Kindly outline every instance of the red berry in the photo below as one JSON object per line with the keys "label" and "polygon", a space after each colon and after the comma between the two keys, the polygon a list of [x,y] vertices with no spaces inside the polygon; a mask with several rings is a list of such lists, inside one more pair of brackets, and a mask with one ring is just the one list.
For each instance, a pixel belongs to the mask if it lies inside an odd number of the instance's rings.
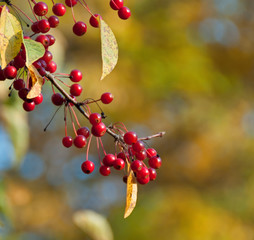
{"label": "red berry", "polygon": [[128,159],[128,153],[120,152],[117,154],[117,158],[122,158],[120,159],[126,160],[127,157]]}
{"label": "red berry", "polygon": [[95,125],[101,123],[101,119],[102,119],[100,114],[96,113],[92,113],[91,115],[90,113],[89,120],[92,125]]}
{"label": "red berry", "polygon": [[70,91],[71,95],[76,96],[80,96],[81,92],[82,94],[82,89],[81,85],[77,84],[72,84],[70,88]]}
{"label": "red berry", "polygon": [[65,99],[63,97],[60,93],[56,93],[52,95],[51,100],[53,104],[57,106],[61,106],[64,102]]}
{"label": "red berry", "polygon": [[73,70],[72,70],[70,74],[70,78],[72,82],[78,82],[82,80],[82,75],[81,71],[80,71],[76,69],[75,69]]}
{"label": "red berry", "polygon": [[99,170],[101,174],[101,175],[106,176],[108,176],[111,172],[110,167],[103,165],[102,165]]}
{"label": "red berry", "polygon": [[51,28],[56,28],[59,24],[59,18],[58,17],[53,15],[54,16],[50,16],[48,19],[49,23]]}
{"label": "red berry", "polygon": [[67,148],[71,147],[73,142],[72,137],[68,136],[65,136],[62,140],[62,142],[63,146]]}
{"label": "red berry", "polygon": [[82,127],[78,129],[77,132],[78,135],[82,135],[86,137],[87,140],[90,134],[90,132],[89,128],[85,127]]}
{"label": "red berry", "polygon": [[86,143],[86,138],[82,135],[77,135],[74,140],[74,144],[77,148],[81,148],[85,147],[87,142]]}
{"label": "red berry", "polygon": [[102,161],[105,166],[113,166],[114,162],[116,159],[116,157],[112,154],[109,154],[105,155],[105,156]]}
{"label": "red berry", "polygon": [[54,61],[50,61],[47,65],[46,70],[50,72],[50,73],[54,73],[57,69],[57,65]]}
{"label": "red berry", "polygon": [[42,2],[39,2],[35,4],[33,9],[35,14],[39,16],[43,16],[47,14],[48,10],[48,7],[46,3]]}
{"label": "red berry", "polygon": [[111,8],[114,10],[118,10],[123,7],[123,3],[124,5],[123,0],[111,0],[110,3]]}
{"label": "red berry", "polygon": [[131,164],[131,169],[135,172],[137,172],[141,170],[143,166],[142,162],[138,160],[134,160]]}
{"label": "red berry", "polygon": [[131,12],[129,8],[125,7],[121,7],[118,11],[118,15],[121,19],[126,20],[127,19],[131,16]]}
{"label": "red berry", "polygon": [[55,6],[54,4],[52,10],[55,15],[59,16],[63,16],[65,14],[66,10],[65,6],[64,5],[60,3],[56,3]]}
{"label": "red berry", "polygon": [[111,103],[112,102],[114,97],[113,96],[111,93],[107,92],[105,94],[104,92],[101,96],[101,99],[102,103],[107,104]]}
{"label": "red berry", "polygon": [[41,43],[46,49],[48,47],[50,42],[49,38],[45,35],[38,35],[35,40],[36,41]]}
{"label": "red berry", "polygon": [[157,154],[156,150],[152,148],[149,148],[145,151],[147,152],[147,156],[150,158],[155,157],[153,156],[157,156]]}
{"label": "red berry", "polygon": [[29,91],[29,89],[25,88],[23,88],[19,90],[18,94],[21,99],[25,101],[26,99],[26,97]]}
{"label": "red berry", "polygon": [[36,106],[37,105],[38,105],[42,103],[43,101],[43,96],[41,92],[37,97],[33,98],[33,100]]}
{"label": "red berry", "polygon": [[31,30],[35,33],[39,33],[40,31],[38,28],[38,22],[34,22],[31,26]]}
{"label": "red berry", "polygon": [[104,123],[102,122],[96,125],[93,125],[92,129],[91,130],[92,134],[97,137],[102,137],[106,132],[106,127]]}
{"label": "red berry", "polygon": [[159,156],[155,156],[155,157],[150,158],[148,162],[149,166],[152,168],[157,169],[161,167],[162,162],[160,157]]}
{"label": "red berry", "polygon": [[150,180],[149,176],[145,178],[137,178],[138,183],[142,184],[143,185],[147,184]]}
{"label": "red berry", "polygon": [[95,14],[91,16],[89,20],[90,25],[96,28],[100,27],[99,26],[99,21],[97,19],[98,16],[101,16],[99,14]]}
{"label": "red berry", "polygon": [[22,68],[25,66],[25,61],[21,55],[22,54],[18,54],[14,59],[14,65],[17,69]]}
{"label": "red berry", "polygon": [[155,180],[157,176],[156,170],[152,168],[147,169],[149,170],[149,177],[151,181]]}
{"label": "red berry", "polygon": [[76,5],[77,4],[77,0],[65,0],[65,4],[69,7],[72,7]]}
{"label": "red berry", "polygon": [[124,138],[125,143],[129,145],[133,145],[131,144],[136,143],[138,138],[137,139],[137,134],[134,132],[130,132],[132,131],[125,133]]}
{"label": "red berry", "polygon": [[4,77],[4,72],[1,68],[0,66],[0,81],[2,81],[6,79],[5,75]]}
{"label": "red berry", "polygon": [[116,170],[122,170],[123,169],[125,165],[125,161],[123,159],[119,158],[118,158],[114,161],[113,165]]}
{"label": "red berry", "polygon": [[38,30],[39,28],[40,32],[45,33],[49,31],[50,29],[50,24],[48,20],[44,19],[43,19],[39,21],[38,22]]}
{"label": "red berry", "polygon": [[23,105],[23,109],[28,112],[33,111],[35,107],[35,103],[33,101],[31,102],[24,102]]}
{"label": "red berry", "polygon": [[82,163],[81,168],[84,173],[89,174],[93,172],[94,168],[94,163],[92,161],[86,160],[88,161],[85,161]]}
{"label": "red berry", "polygon": [[140,169],[142,170],[137,171],[137,178],[145,178],[149,177],[149,170],[145,167],[144,166]]}
{"label": "red berry", "polygon": [[17,73],[17,69],[13,66],[7,66],[3,71],[5,78],[10,79],[12,79],[16,77]]}
{"label": "red berry", "polygon": [[85,34],[87,30],[87,26],[84,22],[78,21],[80,22],[76,22],[73,27],[73,30],[74,34],[78,35],[76,36],[81,36]]}
{"label": "red berry", "polygon": [[49,46],[53,45],[55,42],[55,37],[49,34],[45,35],[48,37],[49,41]]}
{"label": "red berry", "polygon": [[23,88],[25,88],[25,83],[23,79],[18,79],[13,82],[14,89],[19,90]]}
{"label": "red berry", "polygon": [[42,59],[39,59],[41,60],[37,60],[40,62],[41,66],[41,67],[46,68],[47,67],[47,63]]}
{"label": "red berry", "polygon": [[141,150],[143,151],[137,152],[135,153],[136,159],[143,161],[144,160],[147,158],[147,155],[145,150]]}
{"label": "red berry", "polygon": [[135,152],[139,152],[145,149],[145,146],[143,142],[138,140],[137,142],[132,145],[132,147]]}
{"label": "red berry", "polygon": [[45,61],[47,63],[48,63],[52,60],[53,56],[51,52],[50,51],[46,51],[44,54],[44,55],[41,59]]}
{"label": "red berry", "polygon": [[126,175],[124,176],[123,177],[123,182],[126,183],[127,183],[128,176]]}

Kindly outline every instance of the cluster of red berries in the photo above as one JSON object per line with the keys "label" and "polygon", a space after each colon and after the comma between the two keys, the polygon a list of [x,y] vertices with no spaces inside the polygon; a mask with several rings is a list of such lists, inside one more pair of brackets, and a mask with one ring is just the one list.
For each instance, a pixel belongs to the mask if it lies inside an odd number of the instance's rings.
{"label": "cluster of red berries", "polygon": [[129,8],[125,6],[124,5],[124,1],[122,0],[110,0],[110,6],[113,10],[117,10],[118,11],[118,15],[121,19],[125,20],[129,18],[131,16],[131,12]]}
{"label": "cluster of red berries", "polygon": [[[154,148],[145,148],[145,144],[142,140],[138,140],[137,133],[128,131],[124,134],[123,138],[126,145],[126,148],[118,153],[112,154],[105,154],[100,167],[99,171],[101,175],[106,176],[110,175],[111,171],[111,166],[117,170],[123,170],[126,165],[126,161],[127,161],[135,175],[139,184],[146,184],[150,181],[155,180],[157,175],[156,170],[161,167],[161,159]],[[82,171],[87,174],[93,173],[94,168],[94,163],[89,160],[85,160],[81,166]],[[127,180],[127,175],[122,178],[125,183]],[[145,161],[147,158],[149,167],[146,166]]]}

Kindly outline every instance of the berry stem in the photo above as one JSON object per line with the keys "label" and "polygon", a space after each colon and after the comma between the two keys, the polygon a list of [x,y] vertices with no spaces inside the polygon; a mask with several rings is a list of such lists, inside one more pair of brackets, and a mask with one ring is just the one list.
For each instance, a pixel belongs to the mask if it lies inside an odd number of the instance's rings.
{"label": "berry stem", "polygon": [[86,155],[86,159],[88,162],[88,155],[90,147],[91,140],[93,136],[91,135],[88,142]]}
{"label": "berry stem", "polygon": [[67,105],[70,115],[72,124],[75,135],[76,136],[77,136],[77,132],[75,127],[75,123],[74,123],[72,115],[69,104]]}
{"label": "berry stem", "polygon": [[29,20],[33,23],[34,21],[27,15],[26,14],[25,12],[24,12],[19,8],[15,5],[12,4],[13,7],[18,10]]}
{"label": "berry stem", "polygon": [[28,0],[29,5],[36,20],[39,21],[36,15],[33,10],[30,0]]}
{"label": "berry stem", "polygon": [[156,137],[161,137],[166,134],[164,133],[166,132],[159,132],[159,133],[146,137],[142,138],[138,138],[138,140],[149,140]]}
{"label": "berry stem", "polygon": [[98,157],[101,165],[103,165],[101,159],[99,145],[99,140],[100,139],[96,138],[97,145]]}
{"label": "berry stem", "polygon": [[105,150],[102,142],[101,137],[99,139],[102,149],[104,153],[104,155],[106,155],[106,151]]}
{"label": "berry stem", "polygon": [[64,114],[65,128],[65,136],[67,136],[67,105],[65,105],[64,110]]}
{"label": "berry stem", "polygon": [[81,127],[81,126],[79,122],[76,114],[72,106],[70,106],[70,108],[73,114],[77,124],[80,129]]}
{"label": "berry stem", "polygon": [[93,15],[85,1],[83,0],[84,4],[79,0],[78,1],[81,5],[83,7],[91,14],[92,17]]}

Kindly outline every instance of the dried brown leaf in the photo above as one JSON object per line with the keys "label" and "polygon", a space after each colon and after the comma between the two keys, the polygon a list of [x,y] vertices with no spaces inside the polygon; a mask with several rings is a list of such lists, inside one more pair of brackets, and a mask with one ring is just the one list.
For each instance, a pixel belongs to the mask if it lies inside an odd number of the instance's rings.
{"label": "dried brown leaf", "polygon": [[29,99],[31,99],[37,97],[41,92],[42,87],[43,83],[43,79],[42,77],[37,70],[33,65],[30,65],[28,68],[30,75],[30,76],[32,80],[31,89],[28,94],[27,97]]}

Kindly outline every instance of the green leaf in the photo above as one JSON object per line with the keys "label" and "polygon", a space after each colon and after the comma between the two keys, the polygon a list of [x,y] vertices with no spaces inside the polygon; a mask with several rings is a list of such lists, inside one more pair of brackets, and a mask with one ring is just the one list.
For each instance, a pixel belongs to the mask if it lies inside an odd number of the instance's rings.
{"label": "green leaf", "polygon": [[31,39],[24,39],[24,44],[26,52],[26,66],[29,67],[34,62],[43,56],[45,52],[45,48],[44,47],[42,44]]}
{"label": "green leaf", "polygon": [[1,49],[0,47],[1,62],[0,62],[2,69],[6,67],[11,60],[19,53],[21,47],[23,35],[21,26],[20,22],[16,19],[16,17],[9,13],[5,6],[4,6],[1,13],[0,22],[0,43]]}
{"label": "green leaf", "polygon": [[108,74],[112,72],[112,71],[116,65],[118,60],[118,47],[116,39],[112,31],[109,26],[105,23],[106,22],[99,17],[98,16],[99,23],[100,21],[101,38],[101,42],[102,60],[102,73],[101,78],[100,80],[104,79]]}

